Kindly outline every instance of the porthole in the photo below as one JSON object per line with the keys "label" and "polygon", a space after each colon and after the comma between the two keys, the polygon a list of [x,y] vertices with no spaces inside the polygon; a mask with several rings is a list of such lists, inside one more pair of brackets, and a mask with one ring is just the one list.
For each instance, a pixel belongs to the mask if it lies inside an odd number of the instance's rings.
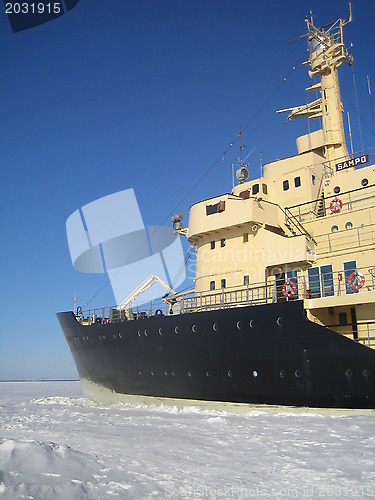
{"label": "porthole", "polygon": [[352,370],[349,368],[348,368],[345,373],[348,378],[350,378],[352,375]]}
{"label": "porthole", "polygon": [[258,372],[255,370],[253,370],[252,375],[255,379],[256,378],[258,377]]}
{"label": "porthole", "polygon": [[122,338],[122,334],[121,331],[118,335],[119,338]]}
{"label": "porthole", "polygon": [[368,369],[364,369],[362,373],[363,376],[367,378],[368,376],[369,378],[370,372]]}
{"label": "porthole", "polygon": [[205,374],[208,378],[210,375],[208,371],[206,371]]}
{"label": "porthole", "polygon": [[229,370],[227,373],[228,377],[231,378],[232,376],[232,372]]}
{"label": "porthole", "polygon": [[250,320],[249,323],[250,328],[254,328],[254,320]]}
{"label": "porthole", "polygon": [[353,228],[353,226],[352,222],[348,221],[345,225],[345,227],[348,231],[349,230]]}
{"label": "porthole", "polygon": [[212,329],[215,331],[217,331],[217,325],[215,322],[212,326]]}
{"label": "porthole", "polygon": [[175,372],[173,370],[171,373],[172,376],[175,376]]}
{"label": "porthole", "polygon": [[187,374],[188,374],[188,377],[191,377],[192,375],[192,374],[189,370]]}
{"label": "porthole", "polygon": [[169,376],[168,375],[167,371],[164,372],[165,376]]}
{"label": "porthole", "polygon": [[194,325],[196,324],[192,325],[191,329],[193,333],[196,333],[196,325]]}
{"label": "porthole", "polygon": [[339,186],[335,186],[333,190],[335,194],[339,194],[340,192],[340,188]]}
{"label": "porthole", "polygon": [[240,321],[237,321],[236,326],[239,331],[241,327]]}
{"label": "porthole", "polygon": [[331,228],[331,232],[334,233],[338,232],[338,227],[337,225],[333,225]]}
{"label": "porthole", "polygon": [[141,334],[139,330],[138,331],[137,333],[140,338]]}
{"label": "porthole", "polygon": [[281,370],[280,373],[280,378],[285,378],[286,374],[284,370]]}
{"label": "porthole", "polygon": [[162,335],[162,330],[160,327],[158,330],[159,335]]}
{"label": "porthole", "polygon": [[148,336],[147,331],[148,330],[144,330],[144,335],[147,336]]}
{"label": "porthole", "polygon": [[106,338],[106,336],[104,334],[102,338],[104,341]]}
{"label": "porthole", "polygon": [[141,370],[140,372],[139,370],[138,373],[141,377],[142,373]]}
{"label": "porthole", "polygon": [[295,376],[296,378],[300,378],[301,376],[301,372],[298,368],[296,371],[295,369]]}
{"label": "porthole", "polygon": [[369,179],[365,178],[361,180],[361,185],[364,187],[368,185],[368,180]]}
{"label": "porthole", "polygon": [[150,372],[151,376],[154,376],[154,371],[152,371]]}
{"label": "porthole", "polygon": [[280,317],[278,317],[276,321],[279,326],[281,326],[282,322],[282,318]]}
{"label": "porthole", "polygon": [[116,339],[117,338],[116,334],[113,334],[113,338]]}
{"label": "porthole", "polygon": [[178,329],[177,325],[174,329],[174,331],[177,335],[178,331]]}

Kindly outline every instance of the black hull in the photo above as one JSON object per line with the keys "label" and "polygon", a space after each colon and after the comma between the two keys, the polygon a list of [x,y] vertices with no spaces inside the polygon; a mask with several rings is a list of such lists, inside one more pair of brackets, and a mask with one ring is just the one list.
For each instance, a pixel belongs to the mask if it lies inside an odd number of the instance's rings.
{"label": "black hull", "polygon": [[291,301],[283,303],[244,307],[171,316],[159,316],[129,321],[82,326],[71,312],[58,313],[58,318],[72,353],[81,378],[118,393],[201,400],[321,407],[375,408],[375,351],[307,320],[304,313],[302,301]]}

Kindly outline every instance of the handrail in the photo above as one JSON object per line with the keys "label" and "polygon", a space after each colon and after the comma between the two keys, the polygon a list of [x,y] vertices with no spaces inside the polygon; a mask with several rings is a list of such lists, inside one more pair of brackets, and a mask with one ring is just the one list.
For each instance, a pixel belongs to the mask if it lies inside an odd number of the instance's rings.
{"label": "handrail", "polygon": [[296,228],[297,228],[301,235],[305,235],[310,241],[312,243],[316,244],[316,242],[312,236],[304,227],[301,223],[295,216],[295,215],[291,213],[287,206],[285,209],[280,208],[284,211],[286,218],[286,223],[292,220]]}
{"label": "handrail", "polygon": [[[330,273],[321,273],[319,268],[318,274],[308,277],[304,275],[287,279],[293,281],[295,289],[289,296],[284,291],[284,281],[277,281],[275,276],[274,283],[257,283],[241,286],[223,288],[219,290],[200,292],[188,291],[166,299],[160,299],[144,304],[133,304],[132,308],[122,311],[115,307],[100,308],[84,311],[76,315],[77,320],[84,325],[90,325],[94,323],[122,322],[137,319],[142,319],[158,314],[167,315],[183,313],[196,312],[250,305],[259,305],[268,303],[301,299],[318,299],[323,300],[327,298],[353,295],[373,292],[375,302],[375,264],[369,267],[356,269],[356,271],[337,271]],[[354,272],[362,273],[355,282],[354,278]]]}
{"label": "handrail", "polygon": [[262,203],[266,203],[270,205],[272,205],[276,207],[281,211],[284,216],[284,224],[287,226],[288,221],[290,220],[291,226],[291,228],[293,224],[298,230],[300,234],[301,235],[305,235],[310,241],[310,243],[316,243],[313,237],[312,236],[295,216],[295,215],[291,213],[288,207],[283,208],[277,203],[262,199]]}
{"label": "handrail", "polygon": [[362,248],[373,244],[373,233],[375,229],[375,223],[369,224],[359,227],[355,227],[339,230],[335,232],[326,233],[315,236],[317,243],[317,253],[320,257],[325,254],[330,254],[355,248]]}
{"label": "handrail", "polygon": [[[372,187],[375,187],[375,184],[368,184],[367,186],[363,186],[347,191],[340,192],[340,196],[342,196],[359,191],[364,191],[362,190],[368,189]],[[291,210],[295,208],[301,207],[305,205],[308,205],[312,203],[315,203],[316,199],[314,199],[309,201],[294,205],[289,206],[288,209]],[[333,198],[331,197],[335,195],[331,195],[329,196],[325,196],[324,199],[328,199]]]}

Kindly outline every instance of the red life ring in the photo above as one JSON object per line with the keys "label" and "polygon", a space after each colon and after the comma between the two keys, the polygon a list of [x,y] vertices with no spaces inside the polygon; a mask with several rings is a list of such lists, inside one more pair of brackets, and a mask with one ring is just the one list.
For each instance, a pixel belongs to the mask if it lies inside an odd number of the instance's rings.
{"label": "red life ring", "polygon": [[340,198],[335,197],[330,203],[330,208],[332,213],[338,213],[341,211],[343,204]]}
{"label": "red life ring", "polygon": [[349,284],[353,290],[359,290],[364,285],[365,281],[364,275],[358,271],[353,271],[350,275],[348,279]]}
{"label": "red life ring", "polygon": [[285,280],[282,290],[282,292],[284,296],[290,298],[294,296],[296,292],[296,287],[295,283],[291,280],[290,279],[286,281]]}

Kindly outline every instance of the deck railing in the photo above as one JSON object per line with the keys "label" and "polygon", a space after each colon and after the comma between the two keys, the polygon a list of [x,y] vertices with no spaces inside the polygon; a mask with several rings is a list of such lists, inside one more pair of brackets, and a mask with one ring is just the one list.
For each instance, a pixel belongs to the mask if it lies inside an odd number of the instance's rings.
{"label": "deck railing", "polygon": [[375,321],[365,322],[359,321],[354,324],[349,322],[347,325],[334,324],[324,325],[332,330],[343,335],[355,340],[357,342],[368,347],[375,348]]}
{"label": "deck railing", "polygon": [[[288,272],[286,280],[275,278],[274,283],[260,284],[260,283],[197,293],[193,291],[186,292],[182,294],[141,304],[133,303],[125,310],[121,310],[116,307],[108,307],[83,311],[79,308],[76,314],[77,320],[83,324],[88,325],[95,323],[120,322],[129,320],[142,319],[155,315],[166,315],[205,311],[252,305],[260,305],[269,303],[301,299],[321,299],[362,294],[373,292],[375,302],[375,266],[332,273],[322,272],[320,268],[315,268],[317,272],[310,276],[304,276],[294,277]],[[375,328],[373,324],[365,336],[368,340],[375,336]]]}
{"label": "deck railing", "polygon": [[336,195],[322,197],[317,200],[314,200],[294,206],[288,207],[288,211],[302,224],[308,221],[316,219],[318,217],[329,215],[331,212],[330,204],[336,197],[339,198],[342,204],[341,213],[347,213],[357,209],[372,208],[375,194],[375,185],[369,185],[346,192],[340,193],[336,196]]}
{"label": "deck railing", "polygon": [[355,228],[351,227],[350,222],[346,222],[346,228],[340,229],[333,226],[333,232],[317,236],[315,238],[317,244],[316,249],[316,253],[320,256],[327,254],[349,250],[353,250],[355,248],[364,248],[373,245],[375,229],[375,224],[362,225]]}

